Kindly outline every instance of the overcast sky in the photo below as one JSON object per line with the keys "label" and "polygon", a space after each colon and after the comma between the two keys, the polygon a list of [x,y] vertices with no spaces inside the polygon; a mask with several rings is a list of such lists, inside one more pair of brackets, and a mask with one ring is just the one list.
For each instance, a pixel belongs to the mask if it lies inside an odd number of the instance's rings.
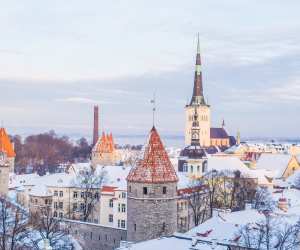
{"label": "overcast sky", "polygon": [[0,119],[11,133],[29,133],[45,131],[53,129],[60,133],[89,135],[92,131],[92,105],[100,104],[101,129],[118,134],[146,134],[152,126],[152,117],[150,100],[155,90],[157,98],[157,113],[156,124],[162,134],[183,135],[184,123],[184,106],[191,97],[193,81],[196,43],[196,33],[200,33],[205,96],[212,108],[212,124],[219,127],[223,117],[229,131],[234,135],[239,128],[243,137],[249,136],[298,137],[300,124],[300,0],[225,0],[196,0],[192,1],[158,0],[147,1],[135,0],[92,1],[32,0],[21,1],[17,0],[1,1],[0,20],[1,37],[0,42]]}

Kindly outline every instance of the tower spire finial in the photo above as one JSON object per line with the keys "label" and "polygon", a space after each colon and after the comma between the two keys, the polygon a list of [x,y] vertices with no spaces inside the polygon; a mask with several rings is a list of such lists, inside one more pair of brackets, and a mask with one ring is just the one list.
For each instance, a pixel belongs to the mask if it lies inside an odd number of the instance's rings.
{"label": "tower spire finial", "polygon": [[155,127],[155,119],[156,105],[156,93],[154,90],[152,101],[151,99],[152,107],[152,119],[153,127]]}
{"label": "tower spire finial", "polygon": [[197,34],[197,54],[200,54],[200,42],[199,31]]}

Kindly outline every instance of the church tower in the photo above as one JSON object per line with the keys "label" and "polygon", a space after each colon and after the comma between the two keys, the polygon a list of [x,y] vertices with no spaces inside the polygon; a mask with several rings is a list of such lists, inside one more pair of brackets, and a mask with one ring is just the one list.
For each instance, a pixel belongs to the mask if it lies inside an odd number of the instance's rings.
{"label": "church tower", "polygon": [[138,242],[171,235],[177,230],[177,185],[178,179],[174,168],[172,165],[158,133],[154,126],[150,132],[149,139],[144,152],[144,156],[130,172],[127,178],[127,188],[128,197],[127,199],[128,209],[127,240],[133,242]]}
{"label": "church tower", "polygon": [[206,104],[205,99],[203,93],[202,74],[201,63],[200,49],[199,34],[198,36],[197,47],[195,72],[194,81],[193,94],[190,102],[185,108],[186,117],[185,128],[185,144],[190,146],[192,139],[192,133],[191,135],[193,120],[193,116],[195,108],[197,109],[199,126],[200,132],[200,145],[204,147],[210,146],[210,126],[211,128],[210,119],[210,106]]}

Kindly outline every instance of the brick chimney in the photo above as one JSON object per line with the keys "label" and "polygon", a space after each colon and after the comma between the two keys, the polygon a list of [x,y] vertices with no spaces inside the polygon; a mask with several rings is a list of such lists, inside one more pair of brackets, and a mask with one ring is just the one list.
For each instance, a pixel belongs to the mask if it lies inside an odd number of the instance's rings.
{"label": "brick chimney", "polygon": [[99,136],[99,108],[96,104],[94,107],[94,121],[93,136],[93,146],[97,143]]}

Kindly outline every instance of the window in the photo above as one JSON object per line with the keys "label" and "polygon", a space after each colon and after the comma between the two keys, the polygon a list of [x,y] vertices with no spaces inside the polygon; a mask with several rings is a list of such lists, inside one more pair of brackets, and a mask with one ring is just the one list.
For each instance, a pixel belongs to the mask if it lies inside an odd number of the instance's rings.
{"label": "window", "polygon": [[45,199],[45,203],[47,206],[48,202],[48,199]]}
{"label": "window", "polygon": [[73,203],[73,211],[77,211],[77,207],[78,209],[77,203]]}
{"label": "window", "polygon": [[126,226],[125,220],[121,220],[121,228],[125,228]]}
{"label": "window", "polygon": [[109,207],[113,208],[113,199],[110,199],[109,202]]}
{"label": "window", "polygon": [[126,192],[122,192],[122,198],[126,198]]}
{"label": "window", "polygon": [[184,163],[183,166],[183,172],[188,172],[188,167],[187,163]]}
{"label": "window", "polygon": [[129,186],[129,192],[131,192],[131,186]]}
{"label": "window", "polygon": [[121,212],[121,204],[119,202],[118,207],[118,212]]}
{"label": "window", "polygon": [[134,231],[136,231],[137,227],[135,223],[134,226]]}
{"label": "window", "polygon": [[94,219],[94,223],[97,224],[99,223],[98,219]]}
{"label": "window", "polygon": [[118,228],[120,228],[121,222],[120,224],[120,220],[118,220]]}
{"label": "window", "polygon": [[166,194],[167,192],[167,187],[164,186],[163,189],[163,194]]}
{"label": "window", "polygon": [[83,211],[85,207],[84,203],[81,203],[80,206],[80,210]]}
{"label": "window", "polygon": [[58,212],[54,211],[53,216],[56,217],[57,217],[57,213]]}
{"label": "window", "polygon": [[95,195],[95,199],[99,200],[99,192],[96,192]]}
{"label": "window", "polygon": [[84,198],[84,192],[81,192],[81,198]]}
{"label": "window", "polygon": [[78,196],[78,194],[75,190],[73,193],[73,198],[77,198]]}
{"label": "window", "polygon": [[54,192],[54,196],[58,196],[58,191],[55,190]]}
{"label": "window", "polygon": [[122,209],[121,210],[123,213],[126,212],[126,204],[122,204]]}
{"label": "window", "polygon": [[109,214],[109,222],[112,223],[113,223],[113,215],[111,214]]}
{"label": "window", "polygon": [[63,209],[63,202],[59,202],[59,208],[62,209]]}
{"label": "window", "polygon": [[148,192],[147,187],[143,187],[143,194],[146,195],[147,195]]}
{"label": "window", "polygon": [[58,207],[58,203],[56,202],[54,202],[54,208],[57,209]]}
{"label": "window", "polygon": [[193,173],[193,166],[191,164],[191,173]]}
{"label": "window", "polygon": [[59,214],[60,219],[61,218],[63,218],[63,213],[61,211]]}
{"label": "window", "polygon": [[59,194],[60,197],[63,197],[63,191],[60,191]]}
{"label": "window", "polygon": [[200,166],[198,164],[197,168],[197,172],[200,172]]}

